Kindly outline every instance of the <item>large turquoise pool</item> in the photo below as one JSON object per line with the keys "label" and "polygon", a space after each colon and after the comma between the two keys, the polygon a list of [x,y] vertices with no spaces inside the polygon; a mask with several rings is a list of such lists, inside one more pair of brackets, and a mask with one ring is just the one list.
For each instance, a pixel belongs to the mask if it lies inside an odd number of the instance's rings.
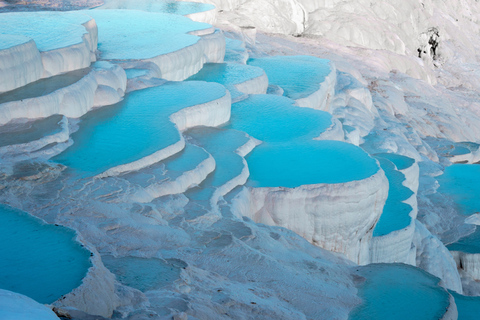
{"label": "large turquoise pool", "polygon": [[72,135],[74,146],[52,159],[87,175],[99,174],[112,167],[133,162],[178,142],[181,134],[169,119],[170,115],[184,108],[222,98],[226,93],[225,88],[219,84],[203,82],[173,82],[160,86],[137,91],[128,94],[124,100],[116,105],[100,108],[85,115],[82,119],[79,130]]}
{"label": "large turquoise pool", "polygon": [[41,303],[51,303],[68,293],[80,285],[90,266],[90,252],[83,248],[75,239],[75,234],[72,230],[59,226],[45,224],[40,220],[23,212],[4,205],[0,205],[0,271],[0,288],[20,293],[30,297]]}

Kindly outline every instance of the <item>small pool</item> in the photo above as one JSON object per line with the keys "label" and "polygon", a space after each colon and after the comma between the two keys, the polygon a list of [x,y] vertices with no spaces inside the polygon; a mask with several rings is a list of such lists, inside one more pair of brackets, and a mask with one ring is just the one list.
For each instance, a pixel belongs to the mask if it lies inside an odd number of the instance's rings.
{"label": "small pool", "polygon": [[212,101],[225,96],[226,92],[224,87],[217,83],[193,82],[173,82],[157,87],[140,90],[128,94],[123,101],[113,106],[103,107],[88,113],[83,117],[79,130],[72,135],[74,144],[64,152],[52,159],[87,175],[93,175],[101,173],[112,167],[133,162],[180,141],[180,133],[168,117],[174,113],[184,108]]}
{"label": "small pool", "polygon": [[454,164],[446,168],[443,175],[436,177],[440,185],[438,192],[445,194],[452,197],[458,207],[461,214],[470,215],[480,211],[480,165],[472,164]]}
{"label": "small pool", "polygon": [[232,113],[229,128],[245,132],[255,138],[265,142],[286,142],[301,138],[307,140],[314,139],[331,126],[332,122],[332,117],[329,113],[318,110],[298,107],[294,105],[295,101],[285,97],[272,95],[251,95],[250,97],[232,105]]}
{"label": "small pool", "polygon": [[192,142],[199,145],[212,155],[216,163],[216,167],[214,172],[208,176],[206,180],[201,184],[201,188],[193,189],[187,193],[189,198],[197,200],[209,200],[215,190],[239,175],[242,171],[244,167],[243,158],[235,152],[237,149],[247,143],[249,139],[245,133],[234,130],[229,130],[214,128],[199,127],[188,130],[185,134],[193,139]]}
{"label": "small pool", "polygon": [[284,95],[295,100],[307,97],[319,89],[321,84],[332,71],[329,60],[319,58],[311,56],[272,56],[270,57],[250,59],[246,62],[250,65],[262,68],[266,73],[269,80],[269,84],[278,85],[284,90]]}
{"label": "small pool", "polygon": [[177,51],[188,46],[195,44],[200,38],[186,33],[193,31],[211,28],[211,26],[205,23],[195,22],[185,17],[177,15],[155,12],[148,12],[136,10],[115,10],[90,10],[84,12],[94,18],[97,24],[99,32],[98,48],[103,59],[112,60],[135,59],[146,59]]}
{"label": "small pool", "polygon": [[153,258],[125,257],[117,258],[110,256],[102,256],[102,260],[105,266],[114,274],[115,274],[118,281],[123,284],[137,289],[143,292],[151,290],[159,289],[168,285],[172,285],[174,281],[180,278],[181,269],[187,266],[185,262],[175,259],[164,260]]}
{"label": "small pool", "polygon": [[389,190],[387,199],[381,216],[374,229],[373,234],[374,237],[383,236],[397,230],[400,230],[409,226],[412,220],[410,214],[412,210],[411,206],[402,202],[409,198],[414,194],[410,189],[404,186],[405,176],[400,172],[395,169],[395,165],[390,161],[377,155],[377,158],[389,182]]}
{"label": "small pool", "polygon": [[285,187],[292,188],[307,184],[334,183],[341,183],[368,178],[376,173],[379,169],[375,160],[361,149],[351,144],[337,141],[320,140],[291,143],[275,144],[263,144],[255,148],[247,158],[250,174],[249,187]]}
{"label": "small pool", "polygon": [[378,157],[380,157],[386,159],[390,161],[396,166],[397,170],[404,170],[412,166],[415,162],[415,160],[409,157],[397,154],[391,153],[378,153],[373,156]]}
{"label": "small pool", "polygon": [[76,241],[74,231],[64,227],[46,224],[40,220],[26,213],[4,205],[0,205],[0,258],[0,288],[23,294],[41,303],[47,304],[55,301],[79,286],[91,266],[90,257],[90,252],[85,249]]}
{"label": "small pool", "polygon": [[352,310],[349,316],[349,320],[382,320],[386,319],[393,320],[418,319],[425,320],[437,320],[442,318],[449,305],[449,294],[445,289],[439,286],[440,279],[439,279],[420,269],[409,265],[399,264],[373,264],[363,267],[358,267],[358,274],[367,279],[358,286],[358,295],[363,299],[362,303]]}
{"label": "small pool", "polygon": [[458,319],[463,320],[478,320],[480,313],[480,297],[476,296],[465,296],[457,293],[451,290],[450,293],[454,297],[458,312]]}

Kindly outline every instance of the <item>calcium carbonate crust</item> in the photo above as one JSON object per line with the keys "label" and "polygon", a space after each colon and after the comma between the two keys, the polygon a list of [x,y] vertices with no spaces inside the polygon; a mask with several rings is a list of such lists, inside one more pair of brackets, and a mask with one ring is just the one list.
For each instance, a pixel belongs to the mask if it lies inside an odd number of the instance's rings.
{"label": "calcium carbonate crust", "polygon": [[345,254],[347,258],[358,264],[369,264],[369,246],[375,225],[379,219],[388,194],[388,181],[383,171],[379,169],[375,174],[362,180],[333,184],[324,184],[304,185],[296,188],[274,187],[247,188],[247,202],[237,206],[237,214],[249,217],[256,222],[265,224],[285,227],[295,232],[314,244],[328,250]]}
{"label": "calcium carbonate crust", "polygon": [[126,75],[123,69],[118,66],[111,65],[106,69],[93,69],[85,76],[74,84],[57,90],[49,94],[38,97],[8,102],[0,104],[0,126],[12,120],[23,118],[32,119],[45,118],[57,114],[63,115],[70,118],[78,118],[85,114],[94,107],[98,107],[103,105],[116,103],[122,99],[126,86]]}

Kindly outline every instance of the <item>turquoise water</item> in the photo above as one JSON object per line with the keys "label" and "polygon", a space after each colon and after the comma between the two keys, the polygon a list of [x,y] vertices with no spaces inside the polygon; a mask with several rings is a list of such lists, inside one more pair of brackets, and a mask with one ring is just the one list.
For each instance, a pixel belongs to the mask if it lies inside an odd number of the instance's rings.
{"label": "turquoise water", "polygon": [[179,153],[169,158],[164,161],[168,176],[173,179],[181,175],[183,173],[195,169],[198,164],[207,159],[209,155],[204,149],[194,145],[186,144],[185,148]]}
{"label": "turquoise water", "polygon": [[64,117],[60,115],[53,115],[53,116],[43,119],[33,121],[20,125],[16,125],[8,124],[0,127],[0,148],[9,145],[22,144],[37,140],[47,136],[55,134],[61,131],[61,127],[59,123]]}
{"label": "turquoise water", "polygon": [[411,190],[402,184],[405,180],[405,176],[400,172],[395,169],[395,165],[389,160],[378,157],[381,166],[389,182],[389,188],[388,197],[381,216],[374,229],[373,236],[383,236],[388,234],[391,232],[405,228],[411,224],[411,218],[409,215],[412,210],[411,206],[402,202],[406,200],[414,194]]}
{"label": "turquoise water", "polygon": [[284,89],[284,95],[295,100],[309,96],[320,88],[320,84],[324,81],[326,76],[330,74],[331,70],[329,60],[322,59],[310,56],[272,56],[272,57],[249,59],[247,63],[250,65],[259,67],[265,70],[269,80],[269,84],[277,85]]}
{"label": "turquoise water", "polygon": [[25,36],[19,35],[0,34],[0,50],[2,50],[6,49],[26,43],[31,40],[31,39]]}
{"label": "turquoise water", "polygon": [[359,296],[363,299],[363,303],[354,308],[349,316],[349,320],[403,320],[407,319],[436,320],[441,319],[449,305],[449,296],[446,290],[439,286],[439,279],[420,269],[408,265],[398,264],[372,264],[364,267],[358,267],[359,271],[359,275],[366,278],[365,282],[358,286]]}
{"label": "turquoise water", "polygon": [[135,69],[131,68],[133,69],[125,69],[126,75],[127,75],[127,79],[131,79],[136,77],[143,76],[147,74],[148,70],[144,69]]}
{"label": "turquoise water", "polygon": [[232,100],[242,95],[236,88],[235,85],[262,76],[265,72],[259,68],[235,63],[208,63],[203,65],[203,68],[197,73],[186,80],[198,80],[212,82],[216,82],[226,86],[232,96]]}
{"label": "turquoise water", "polygon": [[237,176],[241,173],[244,167],[243,160],[235,151],[241,146],[248,142],[249,138],[243,132],[214,128],[198,127],[187,131],[186,135],[193,138],[192,142],[204,148],[207,152],[211,154],[215,160],[216,164],[216,170],[201,184],[201,188],[196,189],[188,192],[189,198],[197,200],[208,200],[216,189]]}
{"label": "turquoise water", "polygon": [[[19,88],[2,94],[0,94],[0,104],[8,102],[34,98],[49,94],[57,90],[71,85],[77,82],[90,72],[90,68],[86,68],[47,78],[38,80]],[[2,108],[1,104],[0,108]]]}
{"label": "turquoise water", "polygon": [[162,260],[154,258],[149,258],[127,257],[115,258],[112,256],[102,256],[102,260],[107,268],[114,274],[115,274],[118,281],[123,284],[137,289],[143,292],[150,290],[160,289],[165,286],[170,285],[176,280],[180,278],[180,273],[182,268],[186,267],[185,263],[177,259]]}
{"label": "turquoise water", "polygon": [[477,225],[475,231],[471,234],[458,240],[458,241],[449,245],[447,245],[447,249],[451,251],[458,251],[475,254],[480,253],[480,230]]}
{"label": "turquoise water", "polygon": [[206,63],[203,67],[198,73],[192,76],[188,80],[198,80],[212,82],[216,82],[225,85],[230,85],[242,83],[255,78],[262,76],[264,72],[261,68],[253,67],[246,65],[239,64],[235,63]]}
{"label": "turquoise water", "polygon": [[201,38],[187,34],[188,32],[210,28],[210,25],[203,23],[195,22],[185,17],[177,15],[163,13],[147,12],[136,10],[90,10],[84,12],[93,17],[97,23],[99,35],[99,41],[98,48],[103,59],[111,60],[126,59],[146,59],[173,52],[194,44]]}
{"label": "turquoise water", "polygon": [[403,170],[408,168],[412,166],[415,162],[415,160],[409,157],[397,154],[391,153],[380,153],[373,155],[376,157],[381,157],[390,161],[396,166],[398,170]]}
{"label": "turquoise water", "polygon": [[52,160],[61,163],[87,175],[99,174],[112,167],[132,162],[140,159],[177,142],[180,140],[180,134],[174,124],[168,119],[170,115],[184,108],[218,99],[225,95],[225,88],[219,84],[202,82],[173,82],[160,86],[137,91],[128,94],[123,101],[115,105],[101,108],[90,112],[82,118],[79,130],[71,136],[75,144]]}
{"label": "turquoise water", "polygon": [[379,170],[376,161],[361,149],[353,145],[337,141],[319,140],[321,141],[308,141],[289,144],[263,144],[255,148],[247,158],[250,174],[249,185],[253,187],[297,187],[301,185],[325,183],[343,183],[355,180],[361,180],[371,176]]}
{"label": "turquoise water", "polygon": [[0,34],[9,34],[22,35],[33,39],[40,51],[47,51],[61,48],[84,42],[82,36],[88,32],[82,24],[87,22],[92,19],[88,16],[79,12],[63,12],[43,11],[41,12],[24,12],[2,13],[2,19],[0,19]]}
{"label": "turquoise water", "polygon": [[480,165],[458,164],[454,164],[446,168],[443,175],[436,177],[440,185],[438,192],[445,194],[452,197],[458,207],[461,214],[468,215],[478,212],[480,212],[480,196],[479,198],[480,190]]}
{"label": "turquoise water", "polygon": [[95,9],[129,9],[140,10],[150,12],[158,12],[181,15],[185,15],[212,10],[216,7],[211,4],[192,2],[176,1],[154,0],[143,1],[141,0],[114,0],[112,1],[106,1],[106,3],[100,7]]}
{"label": "turquoise water", "polygon": [[0,288],[20,293],[30,297],[41,303],[51,303],[80,285],[90,266],[90,253],[74,240],[75,234],[72,230],[59,226],[45,224],[38,219],[31,216],[26,213],[4,205],[0,205],[0,257],[0,271]]}
{"label": "turquoise water", "polygon": [[228,127],[236,130],[243,131],[255,138],[265,142],[286,142],[301,138],[307,140],[320,136],[320,134],[330,127],[332,123],[332,116],[327,112],[294,106],[294,101],[285,97],[270,95],[252,95],[247,99],[233,104],[230,124]]}
{"label": "turquoise water", "polygon": [[453,291],[449,291],[455,299],[455,302],[457,306],[458,314],[458,320],[478,320],[480,313],[480,297],[465,296],[457,293]]}

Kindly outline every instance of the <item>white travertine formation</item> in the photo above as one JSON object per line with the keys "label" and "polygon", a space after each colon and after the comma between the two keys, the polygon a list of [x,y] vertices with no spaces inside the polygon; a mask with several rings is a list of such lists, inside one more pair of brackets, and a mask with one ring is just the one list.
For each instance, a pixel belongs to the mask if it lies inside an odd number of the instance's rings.
{"label": "white travertine formation", "polygon": [[0,289],[0,318],[3,320],[30,320],[34,319],[39,320],[59,320],[55,313],[47,307],[24,295],[6,290]]}
{"label": "white travertine formation", "polygon": [[237,84],[234,85],[237,90],[243,93],[248,94],[264,94],[267,92],[268,86],[268,78],[264,72],[260,77],[254,78],[241,83]]}
{"label": "white travertine formation", "polygon": [[412,209],[409,214],[412,220],[410,224],[405,228],[397,230],[385,235],[372,238],[370,246],[370,263],[392,263],[399,262],[416,266],[416,250],[412,250],[412,245],[415,233],[415,221],[418,211],[417,198],[417,194],[419,182],[419,167],[417,161],[410,166],[402,170],[398,170],[406,177],[402,184],[414,192],[412,196],[403,202],[411,206]]}
{"label": "white travertine formation", "polygon": [[473,279],[479,281],[480,279],[480,254],[476,253],[472,253],[457,251],[450,251],[456,263],[457,268],[461,269]]}
{"label": "white travertine formation", "polygon": [[[86,247],[92,254],[90,260],[92,264],[87,273],[80,286],[56,301],[52,305],[56,307],[64,307],[75,308],[88,314],[106,317],[111,317],[113,312],[118,305],[120,300],[116,293],[115,286],[115,277],[102,263],[100,255],[93,246],[87,244]],[[83,240],[79,242],[85,243]]]}
{"label": "white travertine formation", "polygon": [[373,229],[381,214],[388,194],[388,181],[383,171],[379,169],[374,175],[362,180],[336,184],[324,184],[306,185],[295,188],[274,187],[276,188],[248,188],[248,194],[246,194],[248,205],[240,204],[237,209],[238,214],[246,216],[260,223],[285,227],[297,233],[315,245],[331,251],[343,253],[351,260],[359,264],[369,263],[369,244],[373,233]]}
{"label": "white travertine formation", "polygon": [[194,169],[184,172],[178,177],[176,179],[152,184],[132,195],[132,200],[142,203],[146,203],[150,202],[154,199],[167,195],[170,195],[182,193],[204,181],[208,175],[214,171],[216,166],[214,158],[209,154],[209,157],[198,164]]}
{"label": "white travertine formation", "polygon": [[[171,115],[170,119],[175,125],[180,132],[196,126],[218,126],[226,122],[230,119],[231,107],[231,100],[230,93],[226,90],[226,94],[221,98],[205,103],[185,108]],[[179,141],[150,155],[130,163],[121,165],[111,168],[96,176],[99,178],[114,176],[127,171],[138,170],[158,162],[171,156],[181,151],[185,146],[185,140],[181,134]]]}
{"label": "white travertine formation", "polygon": [[43,68],[41,56],[34,41],[26,37],[19,35],[8,35],[0,34],[0,42],[5,42],[9,39],[11,40],[15,39],[16,44],[7,48],[4,47],[0,48],[0,70],[1,74],[0,81],[0,93],[15,89],[40,79],[43,74]]}
{"label": "white travertine formation", "polygon": [[88,67],[96,58],[95,53],[97,49],[98,39],[98,30],[94,19],[91,18],[90,20],[83,24],[87,32],[83,37],[83,42],[78,44],[48,51],[40,52],[44,70],[43,78],[54,76],[63,73]]}
{"label": "white travertine formation", "polygon": [[[196,73],[202,68],[204,63],[211,62],[215,63],[222,62],[225,52],[225,40],[223,34],[219,32],[216,32],[211,34],[203,35],[199,41],[194,44],[174,52],[165,54],[149,59],[144,60],[143,62],[153,62],[158,68],[156,77],[172,81],[180,81],[185,79]],[[127,64],[130,66],[135,67],[135,62]]]}
{"label": "white travertine formation", "polygon": [[456,266],[462,263],[462,268],[465,266],[463,262],[467,264],[467,269],[471,270],[474,275],[476,271],[474,266],[472,257],[456,252],[450,252],[438,238],[431,234],[423,224],[417,220],[415,228],[414,242],[413,243],[416,248],[416,265],[435,276],[439,277],[442,281],[444,286],[449,289],[462,293],[462,283]]}
{"label": "white travertine formation", "polygon": [[330,104],[333,99],[335,95],[335,88],[337,79],[336,73],[336,69],[335,64],[330,62],[329,64],[330,68],[330,72],[325,78],[323,82],[319,84],[320,88],[305,98],[297,99],[296,104],[301,107],[306,107],[314,109],[317,109],[329,112],[330,110]]}
{"label": "white travertine formation", "polygon": [[[113,66],[105,63],[106,69],[100,68],[96,68],[74,84],[57,90],[49,94],[32,98],[8,102],[0,104],[0,125],[4,124],[14,119],[23,118],[33,119],[40,118],[44,118],[56,114],[64,115],[68,117],[75,118],[81,117],[95,106],[101,106],[105,104],[112,104],[120,101],[126,88],[126,76],[124,70],[117,66]],[[106,90],[107,86],[113,90]]]}

